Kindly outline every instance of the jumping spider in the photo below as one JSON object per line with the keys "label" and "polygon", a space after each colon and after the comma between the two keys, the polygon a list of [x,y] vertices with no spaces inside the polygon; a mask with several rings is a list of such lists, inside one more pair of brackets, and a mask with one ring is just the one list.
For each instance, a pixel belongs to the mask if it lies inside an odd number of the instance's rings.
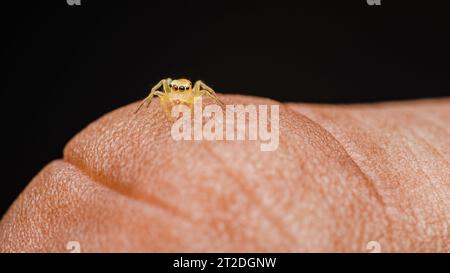
{"label": "jumping spider", "polygon": [[[190,81],[186,79],[177,79],[173,80],[170,78],[163,79],[152,88],[150,94],[144,99],[135,112],[136,114],[147,101],[147,107],[149,106],[153,97],[157,95],[160,99],[160,102],[165,112],[169,115],[171,107],[175,104],[184,104],[192,108],[196,100],[202,96],[205,95],[209,97],[217,104],[223,108],[224,106],[223,102],[219,100],[214,90],[201,81],[200,80],[196,81],[193,87]],[[162,87],[163,91],[158,90]]]}

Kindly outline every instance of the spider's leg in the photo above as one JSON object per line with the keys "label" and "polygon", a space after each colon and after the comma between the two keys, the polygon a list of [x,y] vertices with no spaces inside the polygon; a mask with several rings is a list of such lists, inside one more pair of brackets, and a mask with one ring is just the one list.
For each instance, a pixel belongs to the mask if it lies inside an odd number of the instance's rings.
{"label": "spider's leg", "polygon": [[196,96],[199,95],[205,95],[211,98],[216,103],[223,108],[225,107],[225,105],[217,96],[214,90],[210,87],[201,81],[200,80],[196,82],[193,89]]}
{"label": "spider's leg", "polygon": [[163,83],[163,89],[165,93],[169,93],[170,91],[169,84],[170,84],[172,80],[171,78],[167,78]]}
{"label": "spider's leg", "polygon": [[211,94],[211,93],[204,89],[202,89],[199,94],[202,96],[205,95],[212,99],[212,100],[222,108],[225,108],[225,104],[216,96],[214,95],[216,94]]}
{"label": "spider's leg", "polygon": [[171,79],[170,78],[168,79],[164,79],[159,82],[152,88],[150,93],[149,94],[142,102],[138,107],[135,113],[137,113],[143,105],[147,102],[147,108],[150,104],[152,99],[156,92],[162,92],[157,90],[162,86],[164,87],[164,91],[167,92],[166,89],[167,88],[168,90],[168,85],[167,81]]}

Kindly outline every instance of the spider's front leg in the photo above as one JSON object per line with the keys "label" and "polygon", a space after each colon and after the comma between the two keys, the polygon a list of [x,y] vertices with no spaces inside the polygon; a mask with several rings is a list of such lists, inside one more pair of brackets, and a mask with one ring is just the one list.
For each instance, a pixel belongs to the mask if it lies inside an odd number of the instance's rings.
{"label": "spider's front leg", "polygon": [[194,91],[195,96],[200,96],[205,95],[211,98],[217,104],[223,108],[225,107],[225,105],[217,96],[215,92],[212,88],[208,86],[204,83],[202,81],[198,80],[195,84],[193,88],[193,93]]}
{"label": "spider's front leg", "polygon": [[[155,95],[160,97],[161,96],[166,94],[170,92],[169,85],[172,80],[170,79],[172,78],[166,78],[168,79],[163,79],[151,89],[151,91],[148,96],[144,99],[135,112],[136,113],[138,112],[143,105],[147,102],[147,108],[150,104],[152,99]],[[164,92],[159,91],[158,89],[160,89],[162,85],[163,89]]]}

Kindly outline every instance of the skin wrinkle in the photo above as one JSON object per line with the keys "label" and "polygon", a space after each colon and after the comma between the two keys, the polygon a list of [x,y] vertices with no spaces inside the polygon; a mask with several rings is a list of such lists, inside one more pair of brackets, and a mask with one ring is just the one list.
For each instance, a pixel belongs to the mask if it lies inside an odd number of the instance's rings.
{"label": "skin wrinkle", "polygon": [[[372,136],[365,132],[358,129],[358,134],[359,134],[357,138],[354,137],[355,133],[356,132],[352,131],[349,139],[348,134],[340,129],[339,125],[335,125],[331,122],[332,118],[324,112],[318,110],[318,114],[313,114],[313,118],[320,121],[328,130],[340,142],[343,147],[347,152],[354,162],[358,161],[357,165],[361,168],[363,162],[361,160],[357,160],[357,156],[361,154],[365,154],[362,148],[370,147],[370,153],[381,156],[383,158],[388,158],[388,154],[384,151],[378,143],[382,143],[382,140],[377,138],[372,140]],[[348,115],[344,112],[343,118],[345,121],[345,123],[354,123],[359,121],[356,119],[355,115]],[[357,139],[361,138],[365,140],[364,145],[360,149],[359,145],[351,147],[349,146],[358,142],[350,140],[353,138]],[[388,189],[392,190],[400,186],[400,181],[392,181],[395,186],[389,187],[391,186],[386,187],[386,184],[383,185],[383,189]],[[370,169],[365,168],[365,171],[362,172],[369,176],[370,176],[372,181],[377,181],[382,177],[373,177],[373,172],[372,175],[368,175],[368,170]],[[371,161],[370,168],[377,168],[376,161]],[[385,168],[381,171],[386,172],[390,171],[389,170],[389,165],[388,168]],[[353,151],[356,146],[359,151],[353,152]],[[364,129],[368,130],[370,128],[364,125]],[[368,140],[370,140],[370,145],[366,145]],[[364,157],[367,159],[368,157]]]}
{"label": "skin wrinkle", "polygon": [[[316,187],[313,189],[311,186],[311,190],[316,189],[318,194],[320,195],[320,200],[325,200],[330,212],[334,217],[335,219],[339,219],[337,211],[335,207],[329,204],[332,204],[332,202],[328,200],[328,196],[324,191],[322,187]],[[286,134],[286,138],[292,141],[289,145],[288,141],[284,142],[285,141],[280,141],[280,143],[283,143],[288,147],[295,150],[294,154],[301,154],[302,150],[299,145],[293,145],[296,141],[291,134]],[[296,158],[297,160],[296,164],[297,163],[300,169],[306,169],[306,164],[304,159],[300,158]],[[288,127],[296,128],[298,124],[294,124],[290,123],[290,119],[289,118],[285,118]],[[339,245],[340,245],[340,243],[333,239],[331,239],[336,246],[337,249]],[[310,126],[307,124],[302,124],[304,128]],[[304,187],[308,187],[309,185],[305,185],[305,182],[301,185]],[[285,107],[283,107],[284,109],[288,111],[289,109]],[[284,139],[285,138],[281,137],[280,140]],[[289,111],[288,113],[293,114],[293,113]],[[304,118],[303,115],[302,118]],[[303,199],[298,199],[301,200]]]}
{"label": "skin wrinkle", "polygon": [[363,176],[364,180],[371,192],[375,197],[381,205],[385,206],[386,205],[382,196],[378,191],[378,190],[374,183],[361,168],[358,164],[352,157],[341,143],[333,134],[333,133],[328,130],[317,122],[313,121],[315,120],[310,119],[313,123],[325,131],[327,135],[329,135],[345,153],[350,159],[353,165],[354,164],[355,165],[359,173]]}
{"label": "skin wrinkle", "polygon": [[[374,239],[381,243],[382,251],[449,251],[450,239],[448,228],[450,215],[444,200],[450,190],[445,182],[448,173],[431,164],[444,162],[432,151],[427,151],[426,144],[411,133],[418,133],[442,152],[448,151],[446,132],[436,126],[448,127],[449,100],[342,106],[300,104],[294,105],[280,105],[280,144],[277,152],[259,153],[259,141],[229,142],[175,142],[170,137],[169,125],[156,100],[144,111],[132,116],[137,104],[131,104],[106,115],[90,125],[70,141],[64,152],[65,162],[52,163],[41,172],[20,196],[0,222],[0,251],[66,251],[64,247],[67,240],[81,240],[83,251],[213,251],[367,251],[364,246]],[[226,104],[273,104],[277,102],[259,97],[221,96]],[[177,217],[177,213],[146,202],[155,198],[189,216],[189,220]],[[417,166],[427,171],[430,178],[444,181],[433,186],[415,182],[423,176]],[[384,205],[376,199],[368,181],[369,176],[385,201]],[[420,117],[424,112],[433,114],[433,127],[429,127]],[[392,218],[392,223],[385,219],[386,210]],[[411,134],[405,137],[404,129],[410,129]],[[419,160],[412,162],[411,151]],[[400,114],[413,111],[409,117]]]}
{"label": "skin wrinkle", "polygon": [[[168,211],[174,216],[183,218],[183,219],[192,221],[192,218],[187,214],[183,212],[176,207],[169,204],[163,200],[154,195],[148,194],[142,196],[131,191],[127,187],[120,184],[113,180],[109,177],[102,173],[98,173],[90,168],[83,163],[86,162],[78,158],[78,160],[73,158],[66,148],[64,154],[64,160],[69,163],[78,168],[81,172],[85,174],[89,177],[94,181],[100,184],[129,198],[137,200],[145,203],[152,206],[157,206]],[[96,146],[96,152],[100,154],[99,146]]]}
{"label": "skin wrinkle", "polygon": [[[101,176],[95,175],[95,173],[88,173],[82,169],[83,167],[75,165],[69,161],[67,162],[74,166],[81,173],[92,179],[92,181],[97,183],[113,191],[117,192],[117,193],[126,197],[146,204],[146,205],[158,207],[167,211],[172,215],[176,217],[179,217],[185,220],[192,221],[192,218],[187,214],[183,212],[176,207],[172,206],[168,203],[161,199],[153,195],[146,195],[145,198],[131,193],[125,188],[116,185],[119,185],[113,181],[107,182],[104,181]],[[110,186],[115,184],[116,186]]]}
{"label": "skin wrinkle", "polygon": [[[331,216],[335,219],[342,219],[338,216],[337,209],[332,205],[332,202],[324,191],[322,187],[318,186],[312,186],[312,184],[308,184],[303,182],[301,185],[306,191],[314,191],[320,195],[320,200],[324,200],[327,202],[324,202]],[[317,136],[316,132],[310,125],[310,121],[309,121],[303,117],[299,117],[304,120],[297,120],[300,125],[299,128],[304,130]],[[290,141],[283,142],[291,149],[296,149],[295,154],[300,154],[304,153],[301,146],[297,145],[293,145],[295,141],[290,134],[284,134],[281,136],[285,136],[291,140],[291,144],[287,143]],[[329,240],[337,247],[341,244],[339,235],[335,238],[330,236]],[[303,169],[309,168],[308,167],[305,161],[297,156],[297,162],[300,161],[297,165]],[[286,127],[290,127],[295,128],[296,124],[291,123],[292,119],[288,118],[281,119],[287,123]],[[302,174],[303,181],[313,180],[316,179],[312,176],[309,176]],[[286,110],[285,113],[290,115],[294,115],[298,118],[299,116],[292,112],[287,109],[288,108],[282,107]],[[298,135],[301,139],[304,136]],[[284,123],[282,121],[281,125],[282,127]],[[304,201],[306,200],[302,199],[298,199]],[[341,223],[337,226],[342,225]],[[310,187],[308,188],[304,187]]]}
{"label": "skin wrinkle", "polygon": [[[412,213],[412,217],[416,219],[413,221],[418,221],[419,220],[414,213],[413,215]],[[406,202],[410,202],[409,198],[408,200],[407,198]],[[411,207],[411,205],[408,205],[408,207]]]}
{"label": "skin wrinkle", "polygon": [[[356,165],[358,170],[363,177],[363,180],[369,189],[381,206],[383,210],[383,217],[387,224],[386,225],[386,234],[390,234],[392,227],[392,222],[389,216],[386,211],[386,204],[383,197],[382,196],[376,187],[374,181],[370,179],[367,175],[350,155],[346,152],[349,156],[354,164]],[[360,233],[362,237],[365,232],[365,225],[362,225],[362,229]]]}
{"label": "skin wrinkle", "polygon": [[[317,191],[319,194],[322,200],[325,200],[328,208],[329,208],[330,212],[335,219],[341,219],[341,217],[339,217],[338,209],[334,206],[333,201],[329,200],[329,196],[328,195],[322,187],[316,187]],[[337,246],[341,244],[340,243],[337,239],[333,239],[333,243]],[[308,127],[311,125],[307,123],[303,124],[303,128]],[[296,153],[300,154],[303,151],[300,149],[296,149]],[[297,148],[297,145],[289,145],[293,149]],[[309,121],[305,116],[301,115],[300,117]],[[289,119],[286,120],[289,122]],[[288,108],[286,107],[286,109],[290,109]],[[289,134],[288,137],[290,137]]]}
{"label": "skin wrinkle", "polygon": [[[367,133],[365,133],[365,139],[370,139],[371,141],[372,147],[377,147],[378,154],[382,156],[382,158],[388,158],[389,156],[388,154],[378,143],[382,142],[380,138],[371,139],[373,138]],[[361,115],[350,114],[348,118],[349,122],[350,120],[354,120],[356,122],[360,122],[361,126],[368,130],[376,130],[376,128],[374,128],[368,124],[364,123],[360,118]],[[401,182],[396,180],[390,180],[392,186],[388,186],[387,188],[393,189],[397,189],[400,185],[401,187]],[[374,182],[378,180],[375,176],[371,180],[375,188],[379,188],[380,183],[376,183]],[[384,191],[385,193],[386,186],[383,186],[385,187],[379,189],[378,192],[382,196],[381,192]],[[389,165],[383,170],[385,171],[389,170],[390,166]],[[364,153],[364,147],[361,147],[363,148],[359,150]],[[372,161],[372,163],[375,167],[376,163],[376,162]],[[383,203],[386,205],[386,202]],[[367,172],[367,167],[366,170]]]}
{"label": "skin wrinkle", "polygon": [[[376,143],[380,143],[383,141],[379,138],[373,138],[373,140],[369,133],[362,132],[363,135],[364,133],[364,139],[369,140],[370,140],[371,145],[372,149],[376,147],[377,153],[379,155],[383,158],[388,158],[389,156],[387,152],[383,149],[381,145]],[[375,129],[374,128],[361,122],[362,120],[357,117],[359,116],[351,114],[346,116],[348,120],[347,122],[350,121],[360,122],[361,123],[361,127],[365,127],[363,128],[369,130]],[[389,188],[390,189],[396,189],[401,185],[400,181],[395,180],[390,183],[394,186],[388,186],[384,185],[383,189]],[[383,171],[387,171],[392,167],[388,165]],[[375,177],[376,178],[372,178],[372,181],[376,181],[379,180]],[[362,146],[361,149],[358,150],[364,153],[363,148]],[[376,162],[372,161],[373,166],[376,166]],[[373,153],[373,150],[370,151]],[[355,154],[353,154],[354,158]]]}
{"label": "skin wrinkle", "polygon": [[[325,130],[318,124],[309,119],[301,114],[301,117],[307,121],[307,124],[310,124],[309,128],[311,128],[310,132],[316,135],[317,132],[320,132],[320,139],[323,139],[330,146],[336,146],[337,150],[341,151],[342,157],[349,160],[348,154],[343,150],[341,145]],[[337,210],[336,201],[328,201],[329,205],[328,209],[333,212],[335,219],[345,219],[340,216],[339,210]],[[329,200],[328,195],[319,187],[319,193],[321,193],[323,197],[323,200]],[[350,158],[350,162],[346,160],[344,165],[347,166],[352,167],[352,163]],[[345,187],[345,181],[338,181],[340,187]],[[362,225],[361,230],[364,230],[364,225]],[[364,184],[364,177],[361,177]],[[338,245],[338,240],[334,242]],[[356,176],[362,176],[361,172],[360,174]],[[359,198],[358,194],[355,198]],[[358,244],[362,246],[362,242]],[[294,112],[294,114],[299,115],[299,114]],[[330,145],[331,143],[336,144],[334,145]],[[298,152],[301,153],[301,151]],[[320,181],[320,179],[317,180]],[[357,165],[356,168],[357,170]],[[369,191],[370,193],[370,188]]]}
{"label": "skin wrinkle", "polygon": [[[348,149],[343,144],[343,140],[340,138],[336,137],[336,131],[333,132],[328,128],[319,124],[318,120],[316,119],[312,116],[307,114],[310,119],[311,117],[311,120],[317,120],[315,121],[314,121],[317,125],[321,127],[330,134],[333,138],[342,148],[351,159],[353,163],[357,166],[362,175],[364,175],[367,179],[367,175],[366,172],[362,171],[361,167],[360,166],[354,158],[354,154],[350,153]],[[379,196],[378,200],[379,200],[381,204],[385,205],[385,201],[384,203],[382,197],[379,193],[378,196]],[[324,113],[320,112],[318,114],[323,116]],[[294,108],[294,112],[296,110],[295,106]],[[303,114],[306,111],[302,111]],[[370,181],[374,182],[373,181],[372,178]],[[376,186],[375,189],[376,191]]]}
{"label": "skin wrinkle", "polygon": [[[341,218],[337,217],[338,213],[336,213],[336,208],[335,210],[334,206],[330,206],[331,202],[329,201],[328,200],[328,196],[323,192],[322,187],[315,187],[315,189],[321,196],[320,200],[321,199],[327,201],[327,207],[332,215],[334,215],[335,220],[336,219],[340,219]],[[291,145],[287,144],[288,149],[295,149],[296,151],[295,155],[296,154],[300,154],[303,152],[301,149],[297,149],[297,145],[292,145],[292,142]],[[282,121],[285,121],[287,124],[286,126],[290,127],[288,126],[294,127],[293,124],[289,124],[290,120],[289,118],[282,118]],[[301,122],[303,126],[302,126],[305,130],[305,128],[309,128],[309,124],[306,122]],[[301,160],[299,166],[302,166],[302,169],[306,168],[306,166]],[[335,242],[336,248],[339,244],[339,242],[331,238],[334,244]],[[303,187],[308,186],[303,183],[300,185]],[[286,137],[292,139],[289,133]],[[288,109],[284,107],[283,108],[288,111],[290,109]],[[282,143],[288,143],[283,141],[282,141]],[[305,177],[302,179],[307,180]],[[283,126],[283,122],[281,123]],[[282,135],[285,136],[286,134]],[[283,137],[280,138],[283,139]]]}

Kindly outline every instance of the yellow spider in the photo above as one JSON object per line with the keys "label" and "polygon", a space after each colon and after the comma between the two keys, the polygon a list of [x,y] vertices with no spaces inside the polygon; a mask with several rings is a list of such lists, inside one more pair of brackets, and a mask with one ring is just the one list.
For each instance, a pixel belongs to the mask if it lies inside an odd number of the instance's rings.
{"label": "yellow spider", "polygon": [[[215,91],[200,80],[196,81],[193,87],[190,81],[186,79],[177,79],[173,80],[169,78],[162,80],[152,88],[150,94],[144,99],[135,112],[136,114],[147,101],[147,107],[149,106],[153,97],[158,96],[163,109],[169,116],[171,107],[175,104],[184,104],[192,108],[196,100],[202,96],[205,95],[209,97],[217,104],[223,108],[224,106],[223,102],[217,97]],[[158,90],[162,87],[163,91]]]}

